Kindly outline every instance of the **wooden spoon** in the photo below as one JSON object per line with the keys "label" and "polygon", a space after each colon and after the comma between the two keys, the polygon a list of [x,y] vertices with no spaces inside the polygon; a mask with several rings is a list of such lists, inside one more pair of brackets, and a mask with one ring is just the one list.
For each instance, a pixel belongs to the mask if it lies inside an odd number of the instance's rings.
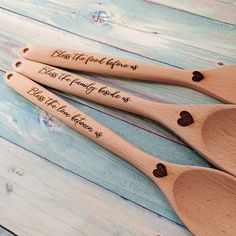
{"label": "wooden spoon", "polygon": [[179,136],[208,160],[218,167],[236,176],[236,105],[185,105],[163,104],[144,99],[93,81],[77,75],[43,64],[23,59],[19,59],[12,64],[16,71],[40,83],[59,90],[63,91],[106,105],[144,116],[160,123],[169,128]]}
{"label": "wooden spoon", "polygon": [[40,62],[47,64],[70,69],[99,73],[100,74],[143,80],[148,80],[166,83],[181,85],[195,89],[223,101],[223,102],[236,104],[236,65],[223,66],[219,68],[214,68],[199,70],[184,70],[171,68],[167,68],[152,64],[147,64],[139,61],[105,55],[67,49],[55,48],[45,46],[33,45],[29,45],[21,49],[21,54],[24,58]]}
{"label": "wooden spoon", "polygon": [[31,80],[15,72],[9,72],[4,75],[6,83],[23,96],[47,112],[51,114],[72,128],[76,130],[105,148],[118,155],[136,167],[157,184],[166,196],[180,218],[195,235],[204,236],[231,236],[236,235],[236,178],[230,175],[220,171],[208,168],[178,165],[165,162],[156,158],[132,145],[112,131],[97,122],[82,112]]}

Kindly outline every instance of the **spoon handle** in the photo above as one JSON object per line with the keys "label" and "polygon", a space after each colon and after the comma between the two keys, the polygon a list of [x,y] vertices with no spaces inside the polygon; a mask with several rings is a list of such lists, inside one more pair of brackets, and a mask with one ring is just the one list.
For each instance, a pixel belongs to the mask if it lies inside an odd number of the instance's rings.
{"label": "spoon handle", "polygon": [[44,64],[23,59],[19,59],[14,61],[12,65],[15,70],[19,73],[40,83],[56,89],[62,91],[105,105],[141,115],[159,122],[162,123],[169,121],[168,117],[172,115],[177,114],[176,109],[181,109],[177,107],[179,106],[168,104],[163,104],[151,101],[128,93],[118,89],[107,86],[106,85],[66,71],[50,66]]}
{"label": "spoon handle", "polygon": [[[20,94],[33,103],[60,120],[64,123],[108,150],[118,155],[144,173],[152,179],[157,177],[158,178],[166,176],[168,167],[166,162],[162,161],[139,149],[115,133],[76,108],[57,96],[26,77],[15,72],[7,72],[4,77],[5,80],[8,85]],[[169,167],[174,164],[168,164]]]}
{"label": "spoon handle", "polygon": [[148,80],[167,83],[183,85],[191,84],[195,83],[192,80],[192,70],[184,70],[159,66],[159,65],[144,63],[140,61],[106,55],[87,52],[81,51],[75,51],[67,49],[55,48],[50,47],[46,46],[34,45],[29,45],[21,49],[21,55],[26,59],[32,60],[59,67],[96,73],[106,75],[129,78],[137,79],[142,80]]}

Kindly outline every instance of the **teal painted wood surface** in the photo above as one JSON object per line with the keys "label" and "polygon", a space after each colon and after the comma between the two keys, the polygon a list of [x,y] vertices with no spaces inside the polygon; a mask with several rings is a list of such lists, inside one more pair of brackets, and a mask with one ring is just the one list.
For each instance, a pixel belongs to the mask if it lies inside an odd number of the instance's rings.
{"label": "teal painted wood surface", "polygon": [[[5,71],[10,69],[11,61],[18,56],[18,48],[27,43],[38,43],[104,53],[133,58],[152,63],[183,68],[203,68],[217,66],[219,62],[226,64],[236,63],[236,28],[233,21],[235,17],[234,7],[230,7],[230,3],[208,0],[209,4],[204,8],[202,1],[185,1],[177,4],[172,1],[166,1],[164,6],[158,3],[163,1],[99,0],[80,1],[70,0],[64,2],[58,1],[37,1],[33,0],[21,1],[12,1],[0,0],[0,70]],[[5,138],[39,155],[53,164],[59,165],[67,170],[133,202],[155,213],[160,214],[176,222],[180,222],[162,194],[146,177],[122,160],[81,136],[33,106],[8,88],[1,79],[0,84],[0,136]],[[169,131],[158,124],[138,116],[112,109],[72,96],[60,94],[71,103],[88,114],[92,116],[147,152],[166,160],[178,163],[206,166],[210,165]],[[175,86],[158,84],[150,82],[133,81],[88,74],[89,78],[155,101],[170,103],[218,103],[220,102],[193,90]],[[230,9],[228,16],[218,13],[214,14],[209,12],[210,2],[215,11],[220,5],[223,12]],[[198,7],[191,10],[194,3]]]}
{"label": "teal painted wood surface", "polygon": [[5,229],[0,226],[0,236],[12,236],[15,235],[9,232]]}
{"label": "teal painted wood surface", "polygon": [[[41,159],[41,158],[6,141],[0,138],[0,199],[1,197],[0,206],[1,212],[0,217],[0,221],[18,235],[29,236],[76,236],[85,235],[108,236],[115,235],[138,236],[158,235],[165,236],[191,236],[191,233],[182,227],[156,214],[150,212],[128,201],[101,188],[100,187],[66,171],[61,168]],[[2,231],[4,236],[11,236],[6,231]]]}

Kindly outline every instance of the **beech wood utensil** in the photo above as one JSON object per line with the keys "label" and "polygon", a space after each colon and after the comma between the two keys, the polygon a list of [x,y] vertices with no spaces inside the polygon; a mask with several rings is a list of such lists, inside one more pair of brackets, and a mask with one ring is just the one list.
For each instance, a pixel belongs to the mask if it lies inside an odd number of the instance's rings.
{"label": "beech wood utensil", "polygon": [[80,76],[43,64],[23,59],[18,59],[12,64],[16,71],[40,83],[59,90],[63,91],[91,100],[95,102],[113,107],[144,116],[160,123],[167,127],[177,134],[187,143],[213,164],[222,169],[236,176],[236,105],[184,105],[164,104],[158,103],[132,95]]}
{"label": "beech wood utensil", "polygon": [[139,61],[99,54],[81,51],[75,51],[68,49],[55,48],[37,45],[29,45],[21,49],[21,55],[27,59],[40,62],[47,64],[65,68],[90,72],[93,72],[106,75],[142,80],[148,80],[166,83],[181,85],[195,89],[223,101],[223,102],[236,104],[236,65],[231,65],[214,68],[198,70],[185,70],[161,67],[157,65],[144,63]]}
{"label": "beech wood utensil", "polygon": [[169,163],[158,159],[132,145],[118,135],[55,95],[31,80],[15,72],[7,72],[4,77],[7,84],[27,99],[47,112],[51,114],[72,128],[114,153],[118,155],[136,167],[157,184],[166,196],[180,218],[195,235],[202,236],[231,236],[236,235],[236,178],[230,175],[220,171],[208,168],[178,165]]}

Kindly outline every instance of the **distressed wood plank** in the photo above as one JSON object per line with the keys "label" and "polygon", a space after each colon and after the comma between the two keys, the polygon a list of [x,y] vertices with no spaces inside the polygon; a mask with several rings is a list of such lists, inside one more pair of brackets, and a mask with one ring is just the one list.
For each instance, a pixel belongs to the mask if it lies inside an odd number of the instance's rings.
{"label": "distressed wood plank", "polygon": [[16,12],[44,22],[59,28],[100,42],[156,60],[179,67],[190,68],[194,68],[215,66],[220,60],[226,64],[235,62],[236,51],[234,42],[236,39],[236,27],[207,19],[167,7],[140,0],[136,1],[129,0],[123,1],[106,0],[100,1],[96,0],[82,1],[69,0],[64,2],[54,1],[44,1],[42,5],[36,1],[30,1],[26,4],[21,1],[9,1],[5,0],[0,6],[10,9]]}
{"label": "distressed wood plank", "polygon": [[[105,150],[101,147],[57,121],[40,110],[8,87],[1,77],[0,88],[0,136],[4,137],[21,146],[73,172],[109,190],[168,218],[180,223],[177,217],[163,195],[149,179],[136,169],[115,155]],[[115,118],[83,105],[67,99],[65,99],[84,112],[93,117],[122,136],[135,145],[153,155],[172,162],[193,165],[209,166],[210,165],[191,149],[160,137]]]}
{"label": "distressed wood plank", "polygon": [[[117,196],[87,181],[45,161],[34,155],[0,138],[0,207],[1,211],[0,218],[1,223],[8,227],[18,235],[31,236],[37,236],[41,235],[45,236],[58,235],[66,236],[81,235],[99,235],[103,236],[118,235],[130,235],[138,236],[145,235],[188,236],[192,234],[182,227]],[[0,230],[0,235],[9,236],[4,232],[2,235]]]}
{"label": "distressed wood plank", "polygon": [[150,2],[156,3],[186,11],[195,14],[199,15],[219,21],[227,23],[236,25],[236,5],[234,0],[183,0],[179,1],[173,0],[147,0]]}

